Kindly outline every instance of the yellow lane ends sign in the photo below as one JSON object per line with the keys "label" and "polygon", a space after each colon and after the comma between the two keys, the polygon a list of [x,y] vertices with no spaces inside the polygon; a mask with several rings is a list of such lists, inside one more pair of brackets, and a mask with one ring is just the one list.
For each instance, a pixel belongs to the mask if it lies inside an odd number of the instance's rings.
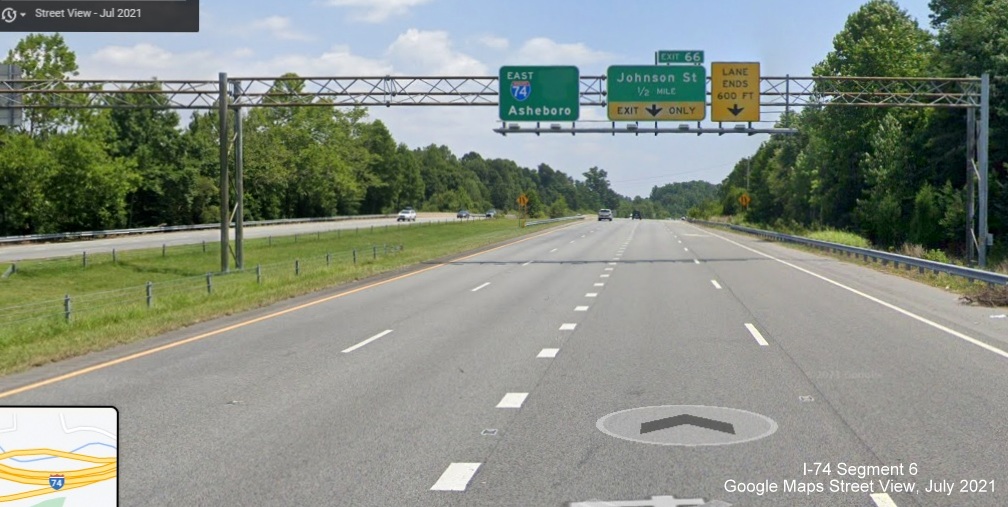
{"label": "yellow lane ends sign", "polygon": [[715,122],[755,122],[760,120],[760,64],[756,62],[712,62],[711,73],[711,110],[711,120]]}

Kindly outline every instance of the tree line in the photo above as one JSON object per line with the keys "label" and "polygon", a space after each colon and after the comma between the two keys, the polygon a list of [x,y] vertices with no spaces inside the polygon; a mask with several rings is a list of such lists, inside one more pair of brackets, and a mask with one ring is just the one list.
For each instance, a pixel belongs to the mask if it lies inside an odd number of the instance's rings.
{"label": "tree line", "polygon": [[[834,227],[860,233],[882,248],[898,248],[907,243],[963,254],[966,244],[966,111],[959,109],[842,107],[826,106],[780,118],[780,125],[798,128],[799,135],[774,135],[752,155],[739,161],[719,186],[717,198],[691,209],[693,216],[744,214],[747,221],[783,229]],[[986,72],[992,76],[990,129],[989,228],[997,239],[991,258],[1008,256],[1004,235],[1008,233],[1008,61],[1008,0],[931,0],[930,31],[920,26],[892,0],[871,0],[850,16],[841,32],[833,38],[833,50],[812,70],[815,76],[977,77]],[[747,191],[752,200],[747,210],[742,209],[738,197]]]}

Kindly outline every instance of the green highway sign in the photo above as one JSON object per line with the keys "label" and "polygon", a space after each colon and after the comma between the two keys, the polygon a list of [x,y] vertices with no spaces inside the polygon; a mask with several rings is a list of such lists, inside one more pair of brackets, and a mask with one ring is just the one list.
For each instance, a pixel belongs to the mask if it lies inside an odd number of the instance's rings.
{"label": "green highway sign", "polygon": [[608,118],[613,121],[702,121],[706,115],[706,69],[700,65],[671,66],[667,65],[623,65],[608,67],[606,80],[608,107]]}
{"label": "green highway sign", "polygon": [[502,121],[528,121],[532,122],[563,121],[576,121],[579,115],[580,82],[579,69],[574,66],[505,66],[500,68],[499,77],[499,116]]}
{"label": "green highway sign", "polygon": [[660,50],[655,52],[655,64],[694,64],[698,65],[704,63],[704,51],[696,50]]}

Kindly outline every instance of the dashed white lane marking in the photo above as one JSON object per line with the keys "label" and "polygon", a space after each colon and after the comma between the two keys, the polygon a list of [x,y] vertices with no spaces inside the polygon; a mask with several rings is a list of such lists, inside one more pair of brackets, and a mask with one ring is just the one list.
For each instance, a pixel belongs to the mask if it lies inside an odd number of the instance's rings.
{"label": "dashed white lane marking", "polygon": [[585,297],[590,298],[594,298],[598,296],[598,293],[587,293],[586,292]]}
{"label": "dashed white lane marking", "polygon": [[610,262],[607,264],[613,266],[619,264],[616,262]]}
{"label": "dashed white lane marking", "polygon": [[553,253],[557,251],[558,249],[559,248],[555,248],[551,250],[550,253]]}
{"label": "dashed white lane marking", "polygon": [[679,242],[677,243],[682,244],[682,241],[680,240],[677,241]]}
{"label": "dashed white lane marking", "polygon": [[757,342],[762,346],[767,346],[769,345],[760,332],[753,324],[749,323],[745,323],[745,326],[750,333]]}
{"label": "dashed white lane marking", "polygon": [[555,358],[559,352],[559,348],[543,348],[537,356],[537,358]]}
{"label": "dashed white lane marking", "polygon": [[576,323],[564,323],[560,326],[559,330],[563,331],[567,331],[574,330],[576,327]]}
{"label": "dashed white lane marking", "polygon": [[699,259],[694,259],[694,263],[696,264],[700,264],[701,262],[700,263]]}
{"label": "dashed white lane marking", "polygon": [[471,292],[476,292],[489,285],[490,285],[490,282],[486,282],[472,289]]}
{"label": "dashed white lane marking", "polygon": [[573,244],[575,241],[576,240],[571,240],[569,243],[569,244]]}
{"label": "dashed white lane marking", "polygon": [[874,493],[870,495],[870,497],[877,507],[897,507],[896,503],[894,502],[888,494],[884,493]]}
{"label": "dashed white lane marking", "polygon": [[589,308],[589,306],[576,306],[574,310],[576,312],[587,312]]}
{"label": "dashed white lane marking", "polygon": [[607,267],[603,269],[605,270],[603,271],[612,271],[615,269],[611,267]]}
{"label": "dashed white lane marking", "polygon": [[594,283],[594,286],[597,287],[604,287],[605,283],[603,282],[597,282],[599,283]]}
{"label": "dashed white lane marking", "polygon": [[506,393],[500,402],[496,406],[496,408],[520,408],[527,397],[528,397],[529,393]]}
{"label": "dashed white lane marking", "polygon": [[716,280],[711,280],[711,282],[715,288],[719,290],[723,288],[722,287]]}
{"label": "dashed white lane marking", "polygon": [[604,274],[600,275],[600,278],[609,278],[610,276],[610,274]]}
{"label": "dashed white lane marking", "polygon": [[1008,352],[971,337],[890,303],[811,271],[752,248],[748,247],[737,242],[717,234],[711,233],[711,235],[747,250],[805,273],[897,312],[950,335],[994,353],[1008,359]]}
{"label": "dashed white lane marking", "polygon": [[579,237],[584,238],[587,236],[584,234],[583,234]]}
{"label": "dashed white lane marking", "polygon": [[469,482],[475,474],[481,463],[451,463],[445,471],[431,488],[432,491],[465,491]]}
{"label": "dashed white lane marking", "polygon": [[684,247],[684,251],[688,252],[689,251],[688,247]]}
{"label": "dashed white lane marking", "polygon": [[394,331],[390,329],[384,331],[365,340],[342,351],[342,353],[349,353],[366,345]]}
{"label": "dashed white lane marking", "polygon": [[531,260],[523,264],[521,265],[523,266],[527,266],[533,263],[535,261],[531,261]]}

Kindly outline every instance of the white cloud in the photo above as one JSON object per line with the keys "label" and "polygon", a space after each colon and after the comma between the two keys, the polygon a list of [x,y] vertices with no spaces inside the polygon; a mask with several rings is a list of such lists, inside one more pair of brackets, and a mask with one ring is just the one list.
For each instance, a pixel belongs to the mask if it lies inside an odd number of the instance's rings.
{"label": "white cloud", "polygon": [[296,55],[287,55],[271,59],[262,64],[256,71],[262,73],[271,73],[275,75],[286,72],[294,72],[304,76],[378,76],[390,74],[393,67],[384,61],[371,59],[353,54],[347,45],[337,45],[318,56]]}
{"label": "white cloud", "polygon": [[256,53],[247,47],[226,53],[209,51],[175,52],[147,43],[131,46],[107,46],[84,58],[81,65],[81,78],[122,79],[139,79],[138,70],[149,73],[141,78],[155,76],[161,79],[216,79],[219,72],[225,71],[231,76],[278,76],[287,72],[294,72],[302,76],[377,75],[387,75],[393,71],[389,63],[353,54],[348,46],[335,46],[319,54],[288,54],[265,59],[254,57]]}
{"label": "white cloud", "polygon": [[303,41],[310,40],[310,37],[292,28],[291,18],[280,16],[271,16],[266,18],[260,19],[252,22],[250,26],[253,30],[260,31],[266,31],[272,34],[275,38],[283,40],[299,40]]}
{"label": "white cloud", "polygon": [[487,75],[488,71],[486,65],[470,56],[454,50],[448,33],[443,31],[423,31],[415,29],[409,29],[398,37],[388,48],[387,54],[395,65],[397,71],[408,73],[418,73],[438,75]]}
{"label": "white cloud", "polygon": [[536,37],[525,42],[515,55],[514,61],[526,64],[558,64],[581,65],[597,63],[613,59],[613,55],[607,52],[592,50],[582,43],[559,43],[544,37]]}
{"label": "white cloud", "polygon": [[483,45],[493,49],[503,50],[509,48],[509,42],[506,38],[489,35],[478,38],[478,42]]}
{"label": "white cloud", "polygon": [[159,78],[165,78],[168,73],[178,76],[173,70],[192,69],[190,65],[179,65],[184,62],[190,64],[197,64],[197,68],[201,67],[200,63],[212,61],[212,51],[198,51],[187,53],[174,53],[158,46],[147,43],[140,43],[132,46],[107,46],[98,50],[90,59],[97,65],[86,64],[81,66],[82,74],[90,73],[107,78],[118,77],[137,78],[136,69],[165,71],[157,73]]}
{"label": "white cloud", "polygon": [[410,8],[427,3],[431,0],[327,0],[328,5],[353,9],[353,19],[374,23],[379,23],[384,21],[393,16],[397,16],[406,14]]}

